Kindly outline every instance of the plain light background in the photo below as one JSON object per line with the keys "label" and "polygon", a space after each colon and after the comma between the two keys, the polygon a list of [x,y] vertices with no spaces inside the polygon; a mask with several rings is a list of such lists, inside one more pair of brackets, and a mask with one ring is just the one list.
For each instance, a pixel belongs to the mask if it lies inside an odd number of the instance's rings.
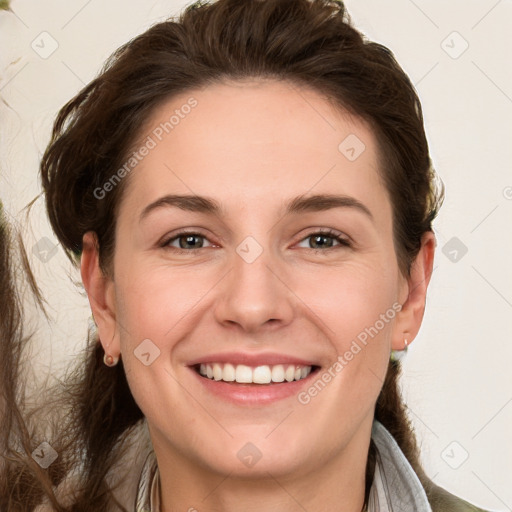
{"label": "plain light background", "polygon": [[[404,362],[403,391],[422,450],[422,460],[430,477],[447,490],[488,509],[512,511],[512,371],[512,221],[512,70],[509,53],[512,46],[512,2],[508,0],[391,0],[347,0],[346,5],[356,27],[373,39],[389,47],[416,86],[423,106],[426,128],[434,164],[446,187],[446,200],[434,225],[438,246],[423,325]],[[58,109],[93,78],[112,51],[153,24],[179,12],[186,3],[180,0],[137,2],[133,0],[45,1],[13,0],[11,12],[0,12],[0,196],[13,223],[22,227],[31,262],[49,306],[51,323],[34,314],[27,322],[34,331],[33,358],[38,379],[59,371],[84,345],[90,311],[86,297],[79,285],[79,273],[70,265],[47,223],[42,197],[36,199],[27,224],[22,208],[40,194],[38,163],[48,141],[51,125]]]}

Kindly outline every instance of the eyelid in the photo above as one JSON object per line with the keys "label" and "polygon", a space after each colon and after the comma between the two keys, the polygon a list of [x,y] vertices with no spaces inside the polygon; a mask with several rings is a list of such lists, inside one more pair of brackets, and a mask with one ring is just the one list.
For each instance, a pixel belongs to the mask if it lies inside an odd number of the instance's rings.
{"label": "eyelid", "polygon": [[[353,247],[353,242],[351,238],[343,233],[338,231],[331,228],[319,228],[311,228],[312,230],[305,235],[300,238],[297,243],[299,243],[315,235],[325,235],[338,241],[340,246]],[[334,249],[335,247],[329,247],[325,249],[306,248],[310,250],[325,252],[329,249]]]}
{"label": "eyelid", "polygon": [[[165,247],[169,247],[170,242],[174,241],[178,239],[183,236],[190,235],[197,235],[209,241],[211,244],[216,245],[214,241],[213,243],[206,234],[202,232],[201,228],[184,228],[184,229],[165,236],[158,242],[158,246],[165,248]],[[176,247],[171,248],[177,251],[188,252],[196,251],[203,248],[193,249],[184,249]]]}
{"label": "eyelid", "polygon": [[[338,241],[339,245],[332,247],[328,247],[324,249],[305,248],[309,250],[323,252],[334,249],[337,247],[352,247],[354,244],[351,238],[343,233],[331,228],[319,228],[309,228],[311,229],[308,233],[301,236],[294,244],[295,245],[315,235],[325,235]],[[208,247],[193,248],[191,249],[185,249],[169,246],[170,242],[174,241],[183,236],[190,235],[196,235],[207,240],[213,245],[217,245],[216,243],[211,241],[207,235],[203,232],[201,228],[184,228],[183,230],[173,233],[169,236],[165,236],[158,244],[161,248],[171,247],[173,251],[192,253]]]}

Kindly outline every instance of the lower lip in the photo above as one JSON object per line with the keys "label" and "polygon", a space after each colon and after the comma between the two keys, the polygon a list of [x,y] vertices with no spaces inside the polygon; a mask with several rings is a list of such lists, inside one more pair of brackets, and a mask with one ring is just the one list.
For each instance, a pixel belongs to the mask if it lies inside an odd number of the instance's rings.
{"label": "lower lip", "polygon": [[297,396],[302,389],[310,384],[311,380],[317,373],[319,369],[318,367],[306,377],[298,381],[267,384],[243,384],[232,382],[218,381],[201,376],[194,368],[189,368],[206,390],[229,402],[239,405],[266,405],[293,396]]}

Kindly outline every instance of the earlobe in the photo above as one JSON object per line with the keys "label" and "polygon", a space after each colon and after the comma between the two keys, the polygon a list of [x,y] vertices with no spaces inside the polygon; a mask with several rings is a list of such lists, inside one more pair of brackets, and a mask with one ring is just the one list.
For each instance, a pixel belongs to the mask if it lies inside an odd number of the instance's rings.
{"label": "earlobe", "polygon": [[120,351],[120,346],[116,321],[114,285],[112,279],[104,274],[99,265],[99,248],[95,232],[86,232],[83,237],[81,264],[81,277],[88,296],[89,301],[95,322],[98,328],[99,338],[106,353],[111,356],[114,360],[119,357]]}
{"label": "earlobe", "polygon": [[403,350],[406,338],[408,346],[414,340],[421,326],[425,309],[427,289],[433,269],[433,263],[436,244],[435,234],[431,231],[423,233],[421,241],[421,246],[415,259],[411,266],[410,274],[407,279],[407,284],[408,294],[404,302],[402,302],[402,308],[395,323],[392,344],[392,350]]}

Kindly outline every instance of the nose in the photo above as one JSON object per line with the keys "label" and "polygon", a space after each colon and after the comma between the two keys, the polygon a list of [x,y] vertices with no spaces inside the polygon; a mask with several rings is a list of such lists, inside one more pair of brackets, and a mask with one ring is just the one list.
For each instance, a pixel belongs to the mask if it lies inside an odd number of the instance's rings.
{"label": "nose", "polygon": [[293,304],[296,299],[289,284],[291,280],[284,267],[277,257],[271,257],[268,250],[264,249],[262,253],[252,262],[235,253],[229,273],[221,282],[214,308],[214,315],[217,321],[226,327],[239,329],[247,333],[253,333],[263,330],[274,330],[289,324],[292,320],[294,312]]}

